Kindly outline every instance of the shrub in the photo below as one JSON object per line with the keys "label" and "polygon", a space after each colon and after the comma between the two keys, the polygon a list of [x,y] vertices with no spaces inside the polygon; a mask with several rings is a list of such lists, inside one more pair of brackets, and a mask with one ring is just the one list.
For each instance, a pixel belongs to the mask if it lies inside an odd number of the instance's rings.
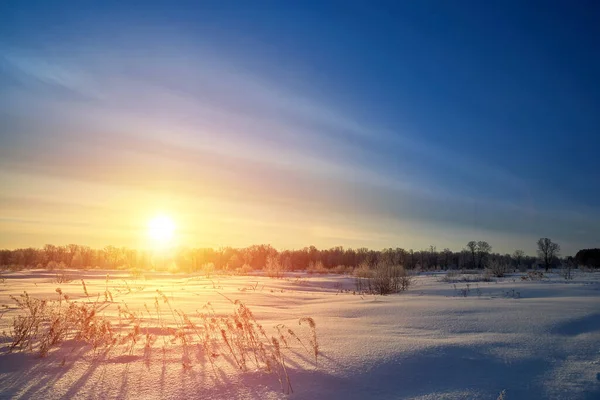
{"label": "shrub", "polygon": [[213,263],[207,263],[202,266],[202,271],[204,274],[206,278],[210,278],[215,269],[215,267]]}
{"label": "shrub", "polygon": [[356,278],[355,283],[358,291],[366,291],[372,293],[384,295],[395,293],[406,290],[410,287],[413,281],[413,276],[404,269],[403,266],[383,263],[379,263],[373,270],[370,270],[368,274],[364,269],[357,272],[355,269]]}
{"label": "shrub", "polygon": [[572,265],[568,264],[564,266],[559,270],[559,275],[565,279],[566,280],[571,280],[573,279],[573,275],[572,270],[573,270]]}
{"label": "shrub", "polygon": [[72,281],[72,278],[63,271],[60,272],[55,274],[55,282],[59,284],[68,283]]}
{"label": "shrub", "polygon": [[374,277],[374,270],[370,268],[369,264],[365,262],[361,263],[359,266],[353,270],[353,275],[358,278],[370,278]]}
{"label": "shrub", "polygon": [[134,267],[129,270],[130,277],[135,280],[136,280],[140,279],[144,277],[142,270],[138,267]]}
{"label": "shrub", "polygon": [[451,283],[460,281],[460,273],[457,271],[448,271],[441,279],[441,281]]}
{"label": "shrub", "polygon": [[488,271],[491,273],[492,276],[499,277],[503,277],[508,273],[510,272],[510,268],[508,264],[495,260],[494,260],[489,263]]}
{"label": "shrub", "polygon": [[484,270],[485,271],[477,276],[479,281],[487,282],[491,282],[492,280],[492,274],[491,270],[488,269]]}
{"label": "shrub", "polygon": [[534,280],[541,280],[545,277],[544,276],[543,272],[539,271],[529,271],[527,274],[527,278],[525,279]]}
{"label": "shrub", "polygon": [[382,295],[394,293],[408,289],[411,283],[412,276],[408,275],[404,268],[400,265],[396,265],[380,263],[375,267],[375,275],[372,279],[373,291]]}
{"label": "shrub", "polygon": [[266,264],[264,270],[267,276],[273,278],[283,278],[284,269],[277,256],[268,256]]}
{"label": "shrub", "polygon": [[47,269],[51,271],[53,271],[58,268],[59,264],[57,262],[53,261],[49,261],[47,265]]}
{"label": "shrub", "polygon": [[245,275],[250,274],[254,270],[250,265],[246,264],[243,265],[243,266],[237,269],[237,273],[241,275]]}
{"label": "shrub", "polygon": [[578,268],[579,271],[582,272],[588,272],[586,273],[594,272],[594,268],[582,265],[579,265]]}
{"label": "shrub", "polygon": [[330,271],[324,267],[323,263],[319,260],[320,261],[314,262],[316,263],[310,262],[308,267],[306,271],[310,274],[316,273],[317,274],[326,274],[330,273]]}

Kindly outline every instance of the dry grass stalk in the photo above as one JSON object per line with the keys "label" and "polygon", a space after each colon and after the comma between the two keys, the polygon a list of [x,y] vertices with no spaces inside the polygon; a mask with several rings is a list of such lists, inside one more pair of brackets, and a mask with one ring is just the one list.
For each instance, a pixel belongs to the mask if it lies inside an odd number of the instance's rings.
{"label": "dry grass stalk", "polygon": [[319,345],[318,343],[316,329],[316,323],[312,317],[304,317],[299,320],[299,325],[302,325],[302,323],[307,323],[310,329],[310,337],[309,341],[313,349],[313,353],[315,358],[315,366],[319,365],[318,364]]}
{"label": "dry grass stalk", "polygon": [[[103,314],[105,308],[114,304],[107,277],[103,300],[99,296],[92,301],[86,283],[82,280],[86,301],[72,301],[59,287],[55,291],[59,297],[54,301],[33,298],[26,293],[12,298],[20,312],[13,320],[10,349],[32,352],[44,357],[63,342],[73,340],[88,344],[93,352],[103,351],[103,360],[108,359],[113,350],[121,349],[120,353],[132,355],[139,349],[146,365],[150,365],[151,353],[160,335],[162,339],[163,361],[167,345],[180,345],[182,350],[182,365],[184,369],[192,369],[191,347],[196,346],[203,352],[216,376],[216,359],[220,356],[229,357],[240,370],[247,372],[250,368],[276,374],[285,393],[293,392],[284,353],[290,346],[290,339],[297,341],[307,352],[313,354],[317,366],[319,350],[314,319],[306,317],[299,320],[299,324],[310,328],[309,346],[291,329],[282,324],[276,326],[278,337],[268,335],[249,308],[238,300],[232,302],[234,309],[230,314],[218,315],[209,302],[193,315],[172,307],[170,300],[161,290],[157,290],[154,303],[154,313],[145,303],[143,311],[138,312],[130,309],[124,300],[117,305],[119,324],[117,330]],[[160,299],[169,309],[171,317],[163,318]],[[157,325],[161,334],[153,334],[151,329]]]}

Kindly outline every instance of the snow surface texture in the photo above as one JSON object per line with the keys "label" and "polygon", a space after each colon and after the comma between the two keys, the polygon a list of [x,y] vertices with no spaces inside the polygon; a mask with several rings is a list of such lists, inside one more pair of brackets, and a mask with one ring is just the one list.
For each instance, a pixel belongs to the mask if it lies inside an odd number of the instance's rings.
{"label": "snow surface texture", "polygon": [[[169,346],[165,355],[158,348],[145,363],[141,344],[132,355],[116,353],[104,361],[94,358],[89,349],[76,343],[64,343],[44,358],[25,352],[8,352],[9,339],[4,335],[0,344],[0,398],[31,399],[81,398],[86,399],[134,398],[139,399],[281,399],[496,399],[502,390],[506,390],[505,399],[600,399],[600,273],[576,272],[573,281],[566,281],[555,274],[541,281],[525,281],[517,274],[487,282],[463,282],[461,276],[444,279],[445,273],[420,274],[409,290],[399,295],[381,296],[353,294],[354,280],[351,276],[287,274],[285,279],[273,279],[261,276],[198,276],[149,273],[145,278],[134,279],[122,271],[66,271],[75,280],[57,285],[54,272],[36,270],[2,274],[6,281],[0,284],[0,304],[15,305],[8,295],[18,295],[25,290],[33,297],[56,299],[58,286],[74,300],[85,301],[80,279],[85,279],[90,296],[104,292],[106,273],[111,275],[110,286],[123,288],[125,280],[132,291],[118,296],[104,314],[116,318],[116,305],[125,301],[131,310],[142,311],[145,303],[152,304],[158,288],[166,294],[175,308],[192,313],[209,301],[218,313],[230,313],[234,307],[225,297],[244,302],[269,334],[275,334],[275,325],[282,323],[306,333],[298,324],[299,317],[310,316],[316,321],[320,352],[318,363],[298,345],[290,344],[286,362],[294,394],[283,394],[276,375],[261,371],[241,371],[223,356],[216,359],[217,371],[213,371],[200,354],[193,357],[191,369],[182,367],[182,350],[176,345]],[[0,320],[0,331],[8,332],[16,311],[11,308]]]}

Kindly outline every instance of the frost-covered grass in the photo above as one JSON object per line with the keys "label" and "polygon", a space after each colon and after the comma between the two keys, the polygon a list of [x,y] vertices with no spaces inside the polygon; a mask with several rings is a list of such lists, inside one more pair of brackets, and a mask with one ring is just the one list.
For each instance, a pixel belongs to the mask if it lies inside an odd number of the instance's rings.
{"label": "frost-covered grass", "polygon": [[[58,282],[56,272],[37,270],[4,273],[0,289],[0,303],[9,306],[0,311],[0,331],[6,331],[0,342],[0,398],[173,398],[229,399],[234,398],[362,399],[366,398],[403,399],[496,399],[503,390],[505,400],[547,398],[600,399],[600,274],[574,271],[573,279],[567,281],[558,274],[547,274],[541,279],[521,279],[528,274],[511,274],[486,281],[458,274],[445,279],[446,273],[423,273],[413,278],[411,288],[399,294],[383,296],[355,292],[355,276],[295,273],[278,280],[262,276],[176,275],[153,273],[131,275],[117,271],[64,271],[69,279]],[[71,303],[94,310],[98,321],[109,321],[116,343],[112,346],[99,346],[75,334],[78,330],[90,335],[90,327],[77,318],[62,327],[73,333],[49,348],[45,357],[39,357],[39,340],[9,349],[15,340],[10,328],[21,310],[9,296],[20,296],[25,290],[29,297],[46,301],[53,317]],[[252,318],[239,309],[240,304],[251,312]],[[79,309],[74,316],[89,315]]]}

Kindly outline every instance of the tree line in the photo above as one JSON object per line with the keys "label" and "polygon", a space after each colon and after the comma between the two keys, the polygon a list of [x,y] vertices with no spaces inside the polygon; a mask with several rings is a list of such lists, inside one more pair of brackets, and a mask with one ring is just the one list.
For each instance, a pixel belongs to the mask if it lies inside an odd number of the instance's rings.
{"label": "tree line", "polygon": [[596,248],[594,249],[583,249],[577,252],[575,258],[576,262],[580,265],[596,268],[600,268],[600,248]]}
{"label": "tree line", "polygon": [[[344,266],[355,268],[361,265],[373,266],[382,263],[403,266],[408,269],[484,269],[491,263],[501,263],[513,268],[531,268],[541,265],[547,269],[560,264],[559,251],[561,247],[547,238],[542,238],[537,242],[538,250],[537,256],[527,256],[523,250],[517,250],[510,254],[493,253],[491,245],[485,241],[469,241],[462,251],[453,251],[448,248],[438,251],[436,246],[417,251],[400,248],[387,248],[380,250],[344,248],[340,246],[327,249],[318,249],[314,246],[293,250],[278,250],[267,244],[255,245],[244,248],[223,247],[218,249],[210,248],[182,248],[171,252],[167,255],[122,247],[107,246],[102,249],[94,249],[88,246],[72,244],[64,246],[46,245],[42,248],[26,248],[10,250],[0,250],[0,266],[6,266],[49,268],[107,268],[171,269],[190,272],[197,271],[209,263],[217,270],[236,270],[243,267],[254,269],[263,269],[269,259],[276,259],[286,271],[303,270],[318,265],[328,269]],[[581,264],[598,267],[598,249],[580,251],[575,259]]]}

